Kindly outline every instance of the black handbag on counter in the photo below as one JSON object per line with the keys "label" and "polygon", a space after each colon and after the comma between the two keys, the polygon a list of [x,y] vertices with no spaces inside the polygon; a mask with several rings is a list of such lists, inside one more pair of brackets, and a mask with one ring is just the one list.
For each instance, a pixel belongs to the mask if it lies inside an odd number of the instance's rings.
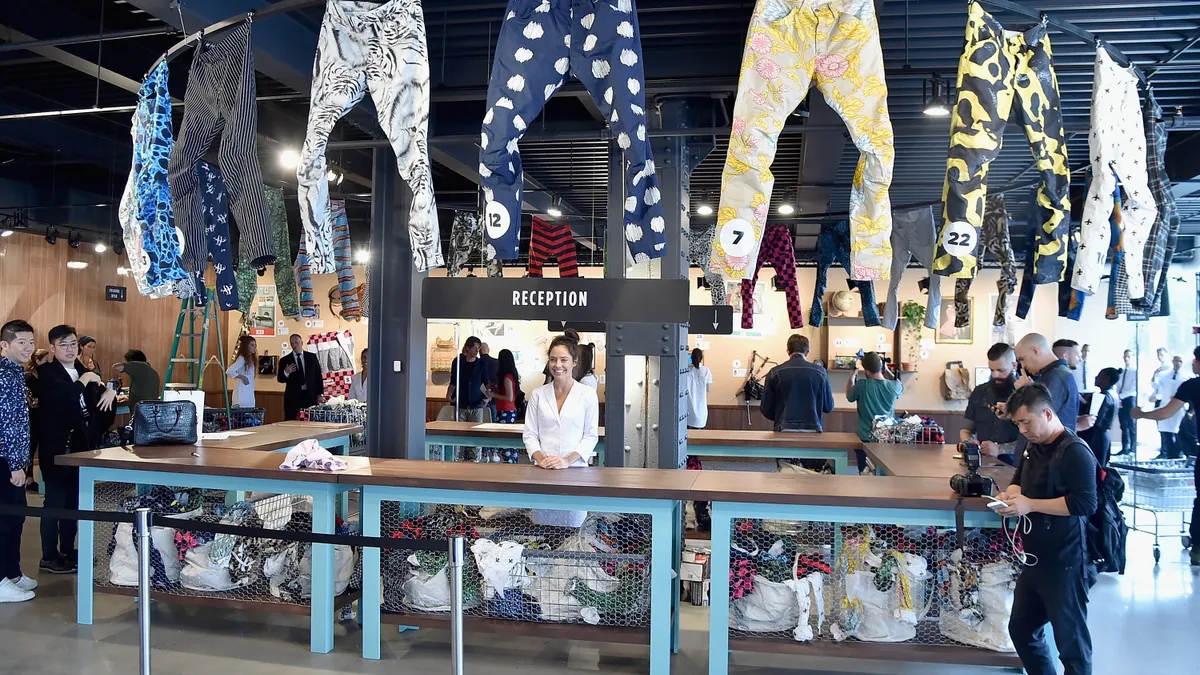
{"label": "black handbag on counter", "polygon": [[132,445],[137,446],[168,445],[193,445],[197,443],[197,412],[195,404],[190,401],[175,400],[177,401],[145,401],[138,403],[134,411],[132,425]]}

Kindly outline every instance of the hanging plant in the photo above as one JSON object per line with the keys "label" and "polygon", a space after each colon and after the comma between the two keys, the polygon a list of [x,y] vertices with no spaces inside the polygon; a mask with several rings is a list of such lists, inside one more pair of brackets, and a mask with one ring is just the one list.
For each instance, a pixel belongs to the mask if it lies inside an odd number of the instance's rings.
{"label": "hanging plant", "polygon": [[907,301],[901,307],[901,315],[907,328],[919,328],[923,325],[926,313],[926,308],[922,305],[913,301]]}

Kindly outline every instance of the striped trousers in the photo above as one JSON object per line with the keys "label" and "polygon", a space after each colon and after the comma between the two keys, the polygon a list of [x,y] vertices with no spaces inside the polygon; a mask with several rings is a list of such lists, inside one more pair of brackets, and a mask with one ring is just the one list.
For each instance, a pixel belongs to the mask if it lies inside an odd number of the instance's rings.
{"label": "striped trousers", "polygon": [[260,268],[275,261],[276,253],[270,230],[257,149],[257,123],[255,70],[250,49],[250,25],[248,21],[217,42],[199,45],[190,70],[185,99],[185,110],[178,137],[170,158],[168,172],[176,223],[184,237],[183,264],[191,273],[204,268],[207,254],[207,233],[197,165],[220,136],[218,158],[228,191],[229,206],[238,225],[242,248],[249,251],[253,266]]}
{"label": "striped trousers", "polygon": [[542,277],[543,266],[550,256],[554,256],[558,264],[560,278],[579,277],[574,243],[569,225],[552,225],[535,216],[532,220],[529,272],[530,277]]}

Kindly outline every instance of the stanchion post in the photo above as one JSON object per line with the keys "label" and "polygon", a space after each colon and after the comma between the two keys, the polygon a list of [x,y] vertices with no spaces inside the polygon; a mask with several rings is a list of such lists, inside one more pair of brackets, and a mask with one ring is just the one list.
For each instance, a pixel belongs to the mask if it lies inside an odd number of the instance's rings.
{"label": "stanchion post", "polygon": [[463,571],[465,547],[463,537],[456,536],[449,539],[449,554],[451,573],[451,615],[450,619],[451,641],[451,666],[453,675],[463,675]]}
{"label": "stanchion post", "polygon": [[138,613],[139,617],[140,675],[150,675],[151,669],[150,619],[150,565],[151,535],[150,518],[151,512],[149,508],[136,508],[136,535],[138,539]]}

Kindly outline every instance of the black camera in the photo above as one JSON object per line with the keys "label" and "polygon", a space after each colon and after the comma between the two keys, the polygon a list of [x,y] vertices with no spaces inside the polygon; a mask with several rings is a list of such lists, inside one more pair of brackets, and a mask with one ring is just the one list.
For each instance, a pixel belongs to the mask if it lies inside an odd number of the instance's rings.
{"label": "black camera", "polygon": [[950,486],[958,494],[963,497],[974,497],[991,496],[996,487],[992,478],[978,474],[982,463],[982,454],[979,443],[972,441],[963,441],[958,445],[958,450],[962,457],[967,469],[967,473],[953,476],[950,480]]}

